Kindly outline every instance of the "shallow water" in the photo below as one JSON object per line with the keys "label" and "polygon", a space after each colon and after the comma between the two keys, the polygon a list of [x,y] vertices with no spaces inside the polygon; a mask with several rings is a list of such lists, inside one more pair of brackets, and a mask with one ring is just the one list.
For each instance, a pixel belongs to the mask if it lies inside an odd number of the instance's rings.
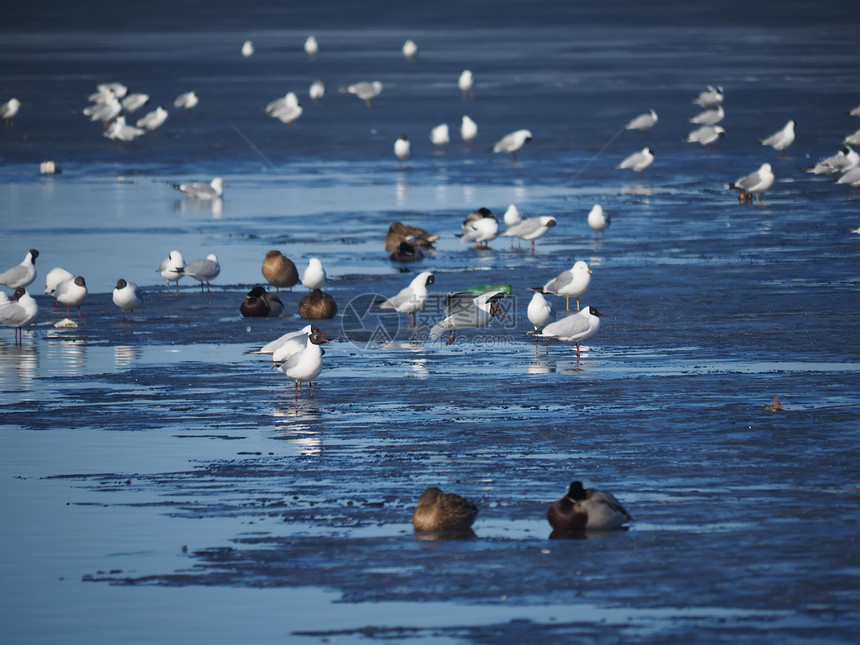
{"label": "shallow water", "polygon": [[[115,11],[89,24],[58,6],[42,23],[17,7],[0,40],[2,88],[25,102],[14,126],[0,131],[3,269],[38,248],[36,295],[53,265],[85,275],[90,291],[76,329],[55,328],[66,312],[39,294],[40,316],[16,347],[11,330],[0,331],[0,515],[0,569],[5,598],[0,619],[14,642],[100,641],[491,642],[853,642],[858,626],[860,483],[858,443],[858,200],[850,190],[800,171],[833,152],[860,121],[842,113],[859,103],[854,29],[842,5],[786,6],[776,23],[736,19],[738,7],[667,12],[643,29],[644,8],[620,2],[604,14],[557,3],[508,4],[487,20],[481,6],[422,14],[355,15],[349,3],[331,20],[309,7],[298,19],[277,4],[240,17],[216,3],[202,23],[182,13],[167,31],[148,16],[135,23]],[[269,248],[280,248],[302,268],[312,255],[323,259],[340,314],[320,324],[331,337],[313,399],[250,351],[303,324],[294,313],[303,289],[281,293],[289,315],[273,320],[242,320],[238,307]],[[607,317],[578,360],[572,346],[534,342],[525,313],[531,291],[578,259],[588,261],[594,277],[582,304],[597,306]],[[202,98],[193,115],[172,113],[160,134],[119,150],[79,113],[96,83],[119,79],[162,104],[194,85]],[[575,477],[612,491],[635,517],[630,530],[551,541],[545,511]],[[422,342],[449,290],[510,281],[505,318],[482,330],[463,331],[452,346]],[[500,216],[511,202],[527,215],[551,214],[559,223],[535,248],[497,238],[486,252],[467,249],[456,236],[466,213],[486,205]],[[465,495],[480,506],[472,540],[419,541],[409,523],[417,496],[430,484]],[[688,100],[708,83],[726,87],[727,136],[710,151],[681,142],[697,109]],[[412,267],[389,263],[381,240],[394,219],[442,233],[436,252]],[[435,292],[413,329],[400,316],[366,309],[376,295],[393,295],[420,269],[435,272]],[[216,252],[223,270],[208,294],[186,280],[170,295],[154,269],[173,247],[189,261]],[[724,184],[768,161],[778,178],[762,205],[740,205]],[[218,175],[231,184],[216,204],[185,200],[168,184]],[[119,276],[139,283],[145,298],[132,323],[122,323],[109,295]],[[306,112],[290,129],[262,114],[262,106],[290,88],[300,93]],[[496,138],[522,126],[535,134],[516,162],[485,152]],[[798,139],[784,158],[756,143],[791,118],[798,120]],[[336,88],[363,78],[380,78],[387,87],[371,109]],[[642,178],[613,169],[623,157],[649,144],[658,158]],[[652,106],[661,117],[650,136],[618,130],[627,120]],[[584,217],[597,201],[614,217],[604,239],[596,240]],[[455,78],[468,65],[478,79],[475,101],[462,103]],[[456,133],[463,112],[479,122],[479,142],[464,147]],[[431,150],[429,129],[445,119],[453,129],[446,151]],[[398,165],[391,146],[403,131],[412,139],[414,159]],[[326,81],[328,93],[316,108],[303,97],[316,76]],[[319,59],[308,60],[300,45],[311,31],[322,41]],[[398,48],[410,36],[420,45],[417,63],[404,62]],[[41,178],[37,162],[52,158],[63,174]],[[243,60],[238,50],[250,37],[258,54]],[[783,411],[764,411],[775,395]]]}

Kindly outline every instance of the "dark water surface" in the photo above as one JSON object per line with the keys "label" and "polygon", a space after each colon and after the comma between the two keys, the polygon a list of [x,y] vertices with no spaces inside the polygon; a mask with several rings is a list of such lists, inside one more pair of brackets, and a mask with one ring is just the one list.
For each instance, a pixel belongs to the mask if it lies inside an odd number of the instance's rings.
{"label": "dark water surface", "polygon": [[[37,247],[39,318],[16,347],[11,329],[0,330],[0,571],[5,599],[0,614],[9,642],[780,642],[854,642],[860,625],[860,414],[858,346],[860,202],[851,190],[800,170],[833,153],[860,122],[844,113],[860,102],[856,30],[845,3],[689,7],[612,3],[589,11],[568,3],[444,5],[435,10],[351,2],[299,8],[272,2],[243,13],[226,4],[193,3],[177,14],[156,3],[145,16],[111,7],[84,13],[70,5],[14,5],[0,31],[0,101],[16,95],[24,104],[13,126],[0,129],[0,256],[3,270]],[[303,323],[295,313],[303,288],[282,294],[288,315],[272,320],[242,320],[237,307],[272,247],[305,266],[309,257],[322,258],[340,314],[319,325],[331,335],[313,400],[252,350]],[[483,283],[511,282],[505,320],[462,333],[451,347],[421,340],[443,311],[433,297],[412,329],[399,316],[365,309],[375,294],[393,295],[422,269],[435,272],[437,294]],[[526,313],[531,288],[571,266],[586,259],[594,273],[583,302],[609,314],[579,358],[571,345],[534,343]],[[79,112],[98,82],[122,81],[172,112],[160,133],[119,149]],[[551,541],[545,511],[576,477],[613,492],[636,519],[629,530]],[[535,251],[500,237],[485,251],[470,250],[456,237],[465,214],[483,205],[501,215],[509,204],[559,220]],[[468,497],[480,507],[472,540],[418,540],[409,523],[419,493],[432,484]],[[689,100],[708,84],[724,86],[727,136],[711,150],[682,142],[698,109]],[[436,252],[411,268],[391,265],[381,241],[395,219],[441,233]],[[76,328],[56,328],[65,313],[42,294],[45,273],[56,265],[85,276],[90,291]],[[208,294],[187,279],[170,295],[154,269],[174,247],[190,261],[216,252],[223,268]],[[762,204],[741,205],[724,184],[771,162],[777,180]],[[183,199],[169,184],[220,175],[231,185],[217,204]],[[137,282],[145,294],[134,323],[122,322],[109,294],[119,277]],[[306,110],[290,129],[262,113],[265,103],[294,89]],[[535,136],[515,161],[486,151],[502,134],[527,127]],[[794,118],[797,140],[782,157],[757,142]],[[387,87],[371,108],[336,88],[376,78]],[[642,178],[613,166],[647,144],[658,156]],[[604,239],[596,240],[585,219],[594,202],[614,216]],[[622,124],[651,107],[661,116],[651,134],[621,131]],[[476,99],[464,104],[455,81],[465,67],[476,72]],[[191,115],[172,108],[172,98],[193,88],[202,99]],[[434,151],[428,131],[442,121],[451,125],[451,146]],[[413,160],[398,165],[391,147],[402,132],[412,139]],[[465,146],[457,133],[463,113],[479,123],[479,139]],[[306,88],[317,77],[328,87],[319,106],[310,105]],[[410,65],[399,52],[407,37],[418,42],[419,58]],[[51,158],[64,173],[41,178],[37,164]],[[313,32],[322,51],[311,61],[301,47]],[[238,51],[247,38],[258,52],[246,60]],[[783,411],[763,409],[778,395]]]}

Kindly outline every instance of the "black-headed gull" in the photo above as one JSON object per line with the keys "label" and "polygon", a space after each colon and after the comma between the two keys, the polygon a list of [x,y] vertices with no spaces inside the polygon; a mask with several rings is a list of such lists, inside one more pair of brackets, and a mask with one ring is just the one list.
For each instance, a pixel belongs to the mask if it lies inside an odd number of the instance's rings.
{"label": "black-headed gull", "polygon": [[807,172],[814,174],[826,174],[835,175],[846,171],[860,165],[860,155],[848,146],[844,146],[839,152],[818,162],[815,166],[803,169]]}
{"label": "black-headed gull", "polygon": [[156,132],[161,125],[165,122],[168,116],[168,111],[159,105],[156,109],[147,113],[136,122],[136,126],[145,130],[153,132]]}
{"label": "black-headed gull", "polygon": [[431,129],[430,135],[430,139],[433,144],[439,146],[447,146],[450,142],[449,127],[447,123],[442,123]]}
{"label": "black-headed gull", "polygon": [[[281,363],[293,353],[303,348],[311,332],[320,328],[315,325],[309,324],[299,330],[287,332],[276,339],[268,343],[258,350],[253,350],[248,353],[267,354],[272,354],[273,358],[273,362]],[[275,355],[279,355],[279,359],[275,360]],[[279,352],[283,347],[283,351],[279,354]]]}
{"label": "black-headed gull", "polygon": [[755,195],[758,201],[763,201],[763,193],[773,185],[775,177],[769,163],[764,163],[758,170],[742,177],[727,186],[730,188],[748,194]]}
{"label": "black-headed gull", "polygon": [[458,79],[458,86],[462,94],[462,97],[465,102],[474,98],[474,76],[471,70],[466,69],[462,71]]}
{"label": "black-headed gull", "polygon": [[856,188],[860,188],[860,167],[855,167],[846,171],[836,182],[838,184],[845,184],[850,185]]}
{"label": "black-headed gull", "polygon": [[309,382],[310,398],[313,398],[312,382],[320,376],[322,369],[322,358],[323,352],[320,345],[329,342],[320,331],[314,331],[308,337],[308,341],[305,347],[291,355],[278,369],[295,382],[295,397],[298,398],[298,389],[302,382]]}
{"label": "black-headed gull", "polygon": [[309,35],[306,39],[303,46],[306,53],[312,58],[317,56],[319,52],[319,45],[318,41],[314,35]]}
{"label": "black-headed gull", "polygon": [[167,282],[167,288],[169,294],[171,282],[176,282],[176,290],[178,294],[178,282],[184,275],[183,270],[185,266],[185,262],[181,253],[177,250],[172,250],[167,258],[163,259],[160,264],[158,270],[160,274]]}
{"label": "black-headed gull", "polygon": [[324,289],[326,285],[327,274],[321,262],[318,258],[313,257],[309,259],[308,265],[302,273],[301,281],[303,285],[311,291],[315,289]]}
{"label": "black-headed gull", "polygon": [[503,220],[506,226],[509,228],[521,222],[522,222],[522,215],[518,209],[515,204],[509,204],[503,216]]}
{"label": "black-headed gull", "polygon": [[222,197],[223,193],[223,189],[226,185],[220,177],[216,177],[209,183],[198,182],[179,184],[170,184],[173,188],[195,199],[212,200]]}
{"label": "black-headed gull", "polygon": [[87,106],[83,110],[83,114],[89,117],[92,122],[101,121],[106,124],[111,121],[121,114],[122,108],[120,101],[115,96],[110,95],[105,103],[98,103]]}
{"label": "black-headed gull", "polygon": [[394,148],[394,153],[400,161],[406,161],[410,159],[411,155],[411,145],[407,136],[403,134],[395,141]]}
{"label": "black-headed gull", "polygon": [[576,356],[580,358],[580,350],[579,343],[590,338],[596,334],[600,326],[600,318],[607,315],[600,313],[594,306],[587,306],[578,312],[546,325],[536,336],[543,338],[554,338],[564,342],[574,342],[576,346]]}
{"label": "black-headed gull", "polygon": [[455,537],[460,533],[464,537],[475,535],[471,528],[478,513],[478,507],[468,500],[454,493],[444,493],[438,487],[430,487],[422,492],[412,517],[413,528],[417,532],[437,532],[448,533]]}
{"label": "black-headed gull", "polygon": [[467,115],[463,115],[461,119],[460,133],[461,137],[464,142],[471,142],[477,137],[478,129],[476,122]]}
{"label": "black-headed gull", "polygon": [[365,101],[368,108],[372,106],[372,100],[376,97],[383,91],[384,87],[382,83],[378,81],[362,81],[347,86],[344,91],[348,93],[352,94]]}
{"label": "black-headed gull", "polygon": [[586,292],[590,284],[591,276],[592,272],[585,261],[576,261],[570,270],[563,272],[548,282],[542,287],[535,287],[545,293],[549,293],[566,298],[566,311],[570,311],[569,306],[569,301],[570,297],[576,297],[577,311],[579,311],[579,297]]}
{"label": "black-headed gull", "polygon": [[635,117],[625,125],[625,129],[632,130],[639,130],[645,132],[649,131],[658,121],[658,116],[655,110],[651,109],[647,112],[639,115]]}
{"label": "black-headed gull", "polygon": [[75,275],[61,267],[55,267],[49,271],[45,278],[46,286],[44,293],[54,298],[57,287],[62,283],[75,278]]}
{"label": "black-headed gull", "polygon": [[487,291],[475,298],[471,292],[450,293],[446,299],[446,306],[449,313],[445,318],[437,322],[431,329],[429,335],[429,341],[438,340],[446,330],[449,334],[446,345],[453,343],[455,339],[457,330],[487,326],[495,316],[507,317],[497,302],[507,295],[505,290]]}
{"label": "black-headed gull", "polygon": [[701,112],[695,116],[689,119],[689,122],[700,125],[715,125],[724,119],[725,113],[723,108],[720,104],[712,107],[706,108]]}
{"label": "black-headed gull", "polygon": [[240,311],[243,317],[249,318],[268,317],[276,317],[280,316],[284,309],[283,302],[274,294],[267,293],[262,286],[255,286],[245,295],[240,306]]}
{"label": "black-headed gull", "polygon": [[795,134],[796,120],[789,120],[783,128],[760,141],[762,145],[773,147],[780,155],[784,155],[786,149],[795,141]]}
{"label": "black-headed gull", "polygon": [[54,295],[58,303],[67,305],[67,317],[70,316],[70,307],[75,305],[78,309],[78,318],[82,317],[80,306],[86,298],[88,294],[85,280],[83,276],[76,276],[72,280],[68,280],[59,284],[56,288]]}
{"label": "black-headed gull", "polygon": [[860,129],[859,129],[853,133],[854,134],[849,135],[843,140],[843,144],[848,145],[860,145]]}
{"label": "black-headed gull", "polygon": [[109,139],[124,143],[131,142],[138,137],[146,133],[144,129],[127,124],[123,115],[119,115],[109,126],[102,135]]}
{"label": "black-headed gull", "polygon": [[278,119],[289,126],[291,126],[292,122],[299,118],[303,112],[303,109],[299,103],[297,95],[293,92],[288,92],[285,96],[270,102],[265,108],[265,112],[270,116]]}
{"label": "black-headed gull", "polygon": [[595,239],[597,239],[598,232],[605,236],[605,230],[611,225],[611,216],[605,212],[601,205],[595,204],[587,215],[587,223],[595,232]]}
{"label": "black-headed gull", "polygon": [[22,104],[19,99],[13,97],[6,102],[0,105],[0,116],[5,120],[6,124],[10,126],[14,124],[14,118],[17,114]]}
{"label": "black-headed gull", "polygon": [[724,92],[722,86],[714,87],[709,85],[706,89],[699,93],[699,95],[692,100],[693,103],[705,108],[715,107],[723,102],[724,98]]}
{"label": "black-headed gull", "polygon": [[655,156],[653,149],[646,147],[640,151],[632,154],[625,158],[621,163],[616,166],[616,169],[629,169],[639,173],[640,175],[653,163]]}
{"label": "black-headed gull", "polygon": [[312,82],[309,88],[309,96],[311,99],[313,104],[317,105],[319,100],[325,95],[325,87],[324,83],[320,80],[316,80]]}
{"label": "black-headed gull", "polygon": [[186,265],[182,270],[184,274],[200,282],[201,293],[205,282],[207,290],[211,292],[210,281],[216,278],[220,273],[221,267],[215,254],[210,254],[204,259],[198,259]]}
{"label": "black-headed gull", "polygon": [[35,300],[29,294],[24,287],[17,287],[11,297],[0,303],[0,325],[14,328],[15,341],[20,342],[22,334],[21,328],[31,323],[37,317],[38,311],[38,306]]}
{"label": "black-headed gull", "polygon": [[251,40],[246,40],[243,44],[241,49],[241,53],[243,57],[250,57],[255,53],[255,49]]}
{"label": "black-headed gull", "polygon": [[264,258],[261,269],[261,273],[268,283],[273,286],[278,290],[282,287],[290,289],[299,282],[299,278],[297,269],[293,261],[277,250],[269,250]]}
{"label": "black-headed gull", "polygon": [[600,530],[619,529],[632,520],[630,515],[612,494],[592,488],[585,489],[580,481],[573,481],[563,498],[552,503],[548,511],[547,518],[553,529],[551,537],[559,538],[589,530]]}
{"label": "black-headed gull", "polygon": [[0,284],[4,285],[13,289],[20,287],[26,287],[35,279],[36,275],[35,261],[39,254],[38,250],[34,249],[30,249],[21,263],[0,274]]}
{"label": "black-headed gull", "polygon": [[522,148],[524,144],[532,140],[532,134],[530,130],[526,129],[521,129],[508,134],[497,141],[492,148],[492,152],[497,153],[501,152],[510,154],[512,160],[516,160],[516,152]]}
{"label": "black-headed gull", "polygon": [[337,314],[337,304],[333,297],[329,294],[324,292],[319,288],[315,288],[307,295],[300,300],[297,307],[297,311],[301,319],[320,320],[331,319]]}
{"label": "black-headed gull", "polygon": [[112,294],[112,300],[115,305],[121,309],[123,322],[125,319],[125,313],[127,310],[130,314],[130,320],[133,321],[133,313],[134,309],[140,306],[142,301],[137,292],[137,285],[124,279],[119,279],[116,284]]}
{"label": "black-headed gull", "polygon": [[554,217],[548,216],[542,216],[523,220],[511,226],[501,234],[504,236],[514,237],[531,242],[531,250],[535,251],[535,240],[539,239],[545,235],[551,227],[555,227],[557,223]]}
{"label": "black-headed gull", "polygon": [[408,62],[415,62],[418,52],[418,48],[415,42],[411,39],[405,41],[402,47],[402,53]]}
{"label": "black-headed gull", "polygon": [[150,99],[149,95],[142,93],[132,93],[134,94],[129,94],[122,99],[121,104],[124,110],[130,113],[133,113],[148,103]]}
{"label": "black-headed gull", "polygon": [[462,226],[464,233],[462,236],[461,241],[465,243],[476,243],[476,249],[486,248],[489,242],[498,235],[499,225],[496,216],[487,208],[483,207],[473,212],[464,220]]}
{"label": "black-headed gull", "polygon": [[435,278],[431,272],[426,271],[419,274],[409,284],[395,295],[387,299],[378,306],[382,309],[392,309],[399,313],[406,313],[407,317],[407,325],[409,325],[411,316],[411,324],[416,324],[415,314],[424,304],[428,295],[427,288],[428,285],[434,284]]}
{"label": "black-headed gull", "polygon": [[400,222],[393,222],[390,226],[385,238],[385,249],[390,252],[398,249],[401,244],[405,242],[417,248],[428,249],[434,248],[434,243],[441,237],[437,234],[431,234],[427,231],[419,227],[404,224]]}
{"label": "black-headed gull", "polygon": [[715,125],[703,125],[689,133],[685,141],[688,143],[698,143],[706,147],[711,151],[711,144],[725,136],[726,132],[721,126]]}
{"label": "black-headed gull", "polygon": [[541,291],[535,291],[527,308],[527,317],[534,327],[536,333],[538,333],[548,324],[553,320],[553,314],[551,305],[545,298]]}
{"label": "black-headed gull", "polygon": [[174,106],[178,108],[184,108],[190,112],[193,108],[197,106],[199,102],[199,97],[195,91],[191,91],[180,94],[174,99]]}

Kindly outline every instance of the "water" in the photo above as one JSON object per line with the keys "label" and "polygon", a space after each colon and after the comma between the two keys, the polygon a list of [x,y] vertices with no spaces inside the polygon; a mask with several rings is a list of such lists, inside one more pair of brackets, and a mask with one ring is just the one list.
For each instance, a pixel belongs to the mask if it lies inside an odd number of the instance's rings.
{"label": "water", "polygon": [[[6,268],[38,248],[36,295],[53,265],[85,275],[90,291],[77,329],[54,328],[65,313],[39,294],[40,316],[16,347],[10,330],[0,332],[0,427],[2,623],[13,642],[99,641],[560,642],[853,642],[858,626],[858,324],[857,197],[800,169],[832,153],[860,121],[843,113],[860,102],[853,20],[842,3],[751,8],[730,2],[705,9],[617,2],[590,10],[560,3],[362,9],[352,3],[297,9],[275,3],[241,14],[227,4],[142,14],[108,7],[85,15],[70,6],[12,7],[0,40],[2,100],[17,95],[24,104],[14,126],[0,130],[0,255]],[[340,314],[320,325],[331,335],[313,400],[248,351],[303,323],[294,314],[302,289],[282,294],[289,316],[272,320],[242,320],[237,308],[270,248],[280,248],[302,268],[310,256],[323,258]],[[393,295],[419,270],[433,270],[438,294],[480,283],[511,282],[507,320],[461,334],[451,347],[418,340],[442,314],[435,298],[410,329],[400,317],[362,310],[373,294]],[[566,344],[535,345],[525,313],[530,291],[573,263],[584,258],[595,272],[584,301],[609,314],[579,360]],[[172,111],[160,134],[117,149],[79,113],[97,82],[120,80]],[[615,492],[636,520],[628,531],[550,542],[545,510],[576,477]],[[456,238],[463,216],[483,205],[500,215],[509,203],[559,220],[534,251],[500,237],[479,253]],[[480,506],[474,540],[417,541],[409,523],[417,496],[429,484],[467,496]],[[681,142],[697,109],[688,100],[709,83],[726,88],[726,136],[711,151]],[[381,241],[395,219],[441,233],[436,252],[414,268],[391,265]],[[190,261],[216,252],[224,268],[209,294],[184,279],[169,296],[154,268],[175,247]],[[723,185],[768,161],[778,178],[762,205],[742,206]],[[231,184],[216,204],[186,200],[168,184],[219,175]],[[109,294],[120,276],[140,284],[145,298],[133,324],[121,322]],[[298,93],[306,111],[290,129],[262,114],[262,106],[290,89]],[[486,151],[498,137],[524,126],[535,134],[516,162]],[[798,138],[782,159],[756,142],[794,117]],[[623,157],[648,144],[658,157],[642,178],[613,168]],[[387,85],[371,109],[336,88],[366,78]],[[584,219],[595,202],[614,217],[604,240],[596,240]],[[652,106],[661,117],[649,137],[618,128]],[[474,102],[462,102],[455,79],[468,66],[478,79]],[[196,88],[202,101],[190,116],[171,108],[173,96]],[[462,113],[477,120],[480,139],[465,147],[456,133]],[[448,150],[433,150],[429,129],[446,120],[453,130]],[[412,140],[413,160],[399,165],[391,149],[402,132]],[[328,93],[315,108],[305,94],[313,79],[324,79]],[[320,39],[321,55],[310,61],[300,46],[310,32]],[[418,42],[418,61],[409,65],[399,52],[407,37]],[[39,177],[38,162],[55,159],[63,174]],[[247,38],[258,52],[246,60],[238,52]],[[778,395],[784,411],[763,410]],[[372,342],[380,328],[392,342]]]}

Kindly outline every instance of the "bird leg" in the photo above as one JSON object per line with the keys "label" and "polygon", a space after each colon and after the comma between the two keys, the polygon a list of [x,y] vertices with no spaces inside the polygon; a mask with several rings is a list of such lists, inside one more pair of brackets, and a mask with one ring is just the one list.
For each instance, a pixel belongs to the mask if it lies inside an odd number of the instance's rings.
{"label": "bird leg", "polygon": [[566,311],[570,312],[569,305],[569,297],[566,297]]}
{"label": "bird leg", "polygon": [[455,330],[451,330],[449,334],[449,337],[446,343],[446,346],[451,344],[453,343],[455,338],[456,332]]}
{"label": "bird leg", "polygon": [[309,398],[312,399],[314,398],[313,394],[312,383],[312,381],[309,385],[309,390],[310,394]]}
{"label": "bird leg", "polygon": [[300,382],[301,381],[296,381],[295,386],[295,398],[297,401],[298,397],[298,390]]}
{"label": "bird leg", "polygon": [[578,297],[576,299],[577,311],[580,311],[580,305]]}
{"label": "bird leg", "polygon": [[580,350],[579,343],[577,342],[575,342],[576,348],[576,354],[577,358],[580,358]]}

